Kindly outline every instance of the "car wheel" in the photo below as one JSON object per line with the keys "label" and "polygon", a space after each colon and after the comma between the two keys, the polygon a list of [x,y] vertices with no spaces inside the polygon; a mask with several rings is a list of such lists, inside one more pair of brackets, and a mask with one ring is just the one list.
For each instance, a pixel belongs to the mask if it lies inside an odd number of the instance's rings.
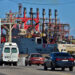
{"label": "car wheel", "polygon": [[28,65],[25,61],[25,66],[27,66]]}
{"label": "car wheel", "polygon": [[7,64],[10,66],[11,66],[11,63]]}
{"label": "car wheel", "polygon": [[4,63],[0,62],[0,66],[4,65],[2,64]]}
{"label": "car wheel", "polygon": [[29,66],[31,66],[31,63],[29,63]]}
{"label": "car wheel", "polygon": [[51,70],[54,71],[55,69],[54,65],[55,64],[51,63]]}
{"label": "car wheel", "polygon": [[15,62],[14,61],[13,66],[17,66],[17,62]]}
{"label": "car wheel", "polygon": [[53,71],[56,69],[53,67],[50,69]]}
{"label": "car wheel", "polygon": [[45,64],[44,66],[44,70],[47,70],[47,66]]}
{"label": "car wheel", "polygon": [[63,67],[62,70],[63,71],[66,69]]}
{"label": "car wheel", "polygon": [[72,71],[73,71],[73,67],[69,67],[69,70]]}
{"label": "car wheel", "polygon": [[41,64],[36,64],[39,66]]}

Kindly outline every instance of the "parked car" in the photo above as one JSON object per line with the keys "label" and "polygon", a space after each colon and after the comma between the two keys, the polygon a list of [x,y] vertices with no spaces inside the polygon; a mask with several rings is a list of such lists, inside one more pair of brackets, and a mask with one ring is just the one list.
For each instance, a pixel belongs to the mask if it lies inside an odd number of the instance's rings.
{"label": "parked car", "polygon": [[64,72],[65,68],[69,68],[70,71],[73,71],[74,61],[73,57],[68,53],[62,52],[54,52],[50,54],[50,56],[49,60],[45,61],[44,64],[44,70],[48,70],[46,69],[51,68],[51,70],[55,70],[55,68],[61,68]]}
{"label": "parked car", "polygon": [[39,53],[33,53],[29,55],[26,57],[25,64],[25,66],[29,65],[30,66],[33,64],[41,65],[39,64],[43,65],[44,63],[44,57]]}

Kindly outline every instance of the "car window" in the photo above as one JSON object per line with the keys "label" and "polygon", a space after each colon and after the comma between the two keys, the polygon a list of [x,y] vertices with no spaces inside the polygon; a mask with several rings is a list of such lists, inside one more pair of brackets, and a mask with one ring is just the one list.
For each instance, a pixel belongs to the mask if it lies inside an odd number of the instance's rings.
{"label": "car window", "polygon": [[31,57],[42,57],[42,55],[38,54],[35,54],[31,55]]}
{"label": "car window", "polygon": [[56,57],[71,57],[71,55],[67,53],[57,53],[53,55]]}
{"label": "car window", "polygon": [[70,55],[74,58],[75,58],[75,55]]}
{"label": "car window", "polygon": [[5,54],[6,53],[10,53],[10,48],[8,47],[4,49]]}
{"label": "car window", "polygon": [[16,48],[12,48],[11,51],[13,53],[17,53],[17,49]]}

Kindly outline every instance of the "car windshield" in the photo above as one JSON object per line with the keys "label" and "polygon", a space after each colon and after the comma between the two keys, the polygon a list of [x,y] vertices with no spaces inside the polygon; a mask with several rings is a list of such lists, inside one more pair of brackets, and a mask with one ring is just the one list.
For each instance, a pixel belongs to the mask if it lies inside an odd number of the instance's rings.
{"label": "car windshield", "polygon": [[32,54],[31,57],[42,57],[42,55],[38,54]]}
{"label": "car windshield", "polygon": [[11,49],[12,53],[17,53],[17,49],[15,48],[13,48]]}
{"label": "car windshield", "polygon": [[71,57],[70,54],[66,53],[55,53],[54,56],[57,57]]}
{"label": "car windshield", "polygon": [[10,48],[8,47],[4,49],[5,54],[6,53],[10,53]]}

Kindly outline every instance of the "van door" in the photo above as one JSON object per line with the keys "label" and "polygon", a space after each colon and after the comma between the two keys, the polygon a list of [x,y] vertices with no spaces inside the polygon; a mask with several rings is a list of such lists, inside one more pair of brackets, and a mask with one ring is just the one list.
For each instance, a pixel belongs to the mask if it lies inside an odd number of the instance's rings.
{"label": "van door", "polygon": [[11,54],[10,47],[5,47],[3,51],[3,55],[2,53],[3,57],[3,61],[7,61],[5,62],[11,61]]}
{"label": "van door", "polygon": [[17,62],[18,60],[18,54],[19,56],[18,48],[14,47],[12,48],[11,49],[11,59],[13,62]]}

